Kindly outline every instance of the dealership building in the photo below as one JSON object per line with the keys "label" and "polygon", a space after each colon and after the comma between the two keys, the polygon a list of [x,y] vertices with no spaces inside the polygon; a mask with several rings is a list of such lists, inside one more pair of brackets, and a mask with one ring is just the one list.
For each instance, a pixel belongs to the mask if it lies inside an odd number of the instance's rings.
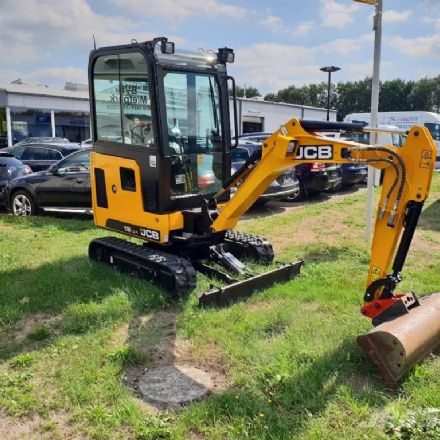
{"label": "dealership building", "polygon": [[[89,98],[87,85],[71,83],[66,83],[64,89],[56,88],[29,82],[19,79],[9,84],[0,85],[0,147],[10,146],[24,138],[41,136],[50,137],[64,137],[75,143],[90,138]],[[240,134],[248,132],[264,131],[271,132],[292,117],[319,120],[326,120],[326,109],[292,104],[266,102],[261,99],[254,99],[238,98],[237,109]],[[330,120],[336,120],[336,110],[330,110]],[[231,99],[231,114],[233,112]]]}

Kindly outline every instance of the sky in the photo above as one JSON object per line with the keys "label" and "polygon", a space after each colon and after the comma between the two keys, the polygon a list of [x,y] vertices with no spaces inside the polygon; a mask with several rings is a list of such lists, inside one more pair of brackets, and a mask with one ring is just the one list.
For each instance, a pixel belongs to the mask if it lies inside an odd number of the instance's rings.
{"label": "sky", "polygon": [[[334,81],[356,80],[371,76],[374,38],[372,23],[374,7],[349,0],[275,0],[271,1],[251,0],[0,0],[0,84],[20,78],[60,87],[67,81],[86,83],[89,51],[93,48],[93,33],[98,46],[125,44],[134,39],[140,42],[159,36],[166,36],[176,43],[176,48],[191,49],[215,49],[227,46],[236,50],[236,62],[228,68],[239,85],[255,86],[263,93],[273,92],[292,84],[299,86],[310,83],[326,80],[326,75],[318,69],[326,65],[336,65],[342,69],[333,76]],[[382,80],[400,78],[408,80],[440,75],[440,0],[384,0],[382,54],[380,75]]]}

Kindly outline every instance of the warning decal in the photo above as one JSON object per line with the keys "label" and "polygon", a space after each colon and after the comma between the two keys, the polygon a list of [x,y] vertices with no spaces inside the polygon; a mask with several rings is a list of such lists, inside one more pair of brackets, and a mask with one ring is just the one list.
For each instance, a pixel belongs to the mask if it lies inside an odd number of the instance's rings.
{"label": "warning decal", "polygon": [[432,152],[428,150],[422,150],[422,152],[420,164],[420,168],[431,168],[432,164]]}
{"label": "warning decal", "polygon": [[371,279],[372,281],[376,280],[380,278],[380,273],[381,271],[379,267],[373,266],[372,270],[371,271]]}

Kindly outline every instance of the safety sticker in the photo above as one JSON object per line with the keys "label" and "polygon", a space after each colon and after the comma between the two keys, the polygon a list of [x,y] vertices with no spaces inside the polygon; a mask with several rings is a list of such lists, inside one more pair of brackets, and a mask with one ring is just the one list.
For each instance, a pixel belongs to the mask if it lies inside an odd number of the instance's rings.
{"label": "safety sticker", "polygon": [[420,164],[420,168],[431,168],[432,164],[432,152],[428,150],[422,150],[422,152]]}
{"label": "safety sticker", "polygon": [[371,271],[371,279],[372,281],[376,280],[380,278],[380,271],[381,271],[379,267],[376,267],[374,265]]}
{"label": "safety sticker", "polygon": [[149,166],[152,167],[156,168],[157,164],[156,157],[155,155],[150,155],[149,158]]}
{"label": "safety sticker", "polygon": [[186,179],[184,174],[180,174],[175,176],[175,180],[176,184],[184,184],[186,183]]}

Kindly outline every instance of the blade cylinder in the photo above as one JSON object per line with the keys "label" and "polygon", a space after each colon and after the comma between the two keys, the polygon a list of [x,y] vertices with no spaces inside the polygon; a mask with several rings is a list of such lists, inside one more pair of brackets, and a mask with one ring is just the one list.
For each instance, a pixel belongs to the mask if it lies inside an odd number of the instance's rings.
{"label": "blade cylinder", "polygon": [[420,299],[420,306],[410,310],[408,314],[402,315],[388,322],[381,324],[366,334],[358,337],[358,343],[369,358],[375,363],[384,379],[385,385],[392,388],[396,386],[398,380],[406,373],[420,360],[440,345],[440,292]]}

